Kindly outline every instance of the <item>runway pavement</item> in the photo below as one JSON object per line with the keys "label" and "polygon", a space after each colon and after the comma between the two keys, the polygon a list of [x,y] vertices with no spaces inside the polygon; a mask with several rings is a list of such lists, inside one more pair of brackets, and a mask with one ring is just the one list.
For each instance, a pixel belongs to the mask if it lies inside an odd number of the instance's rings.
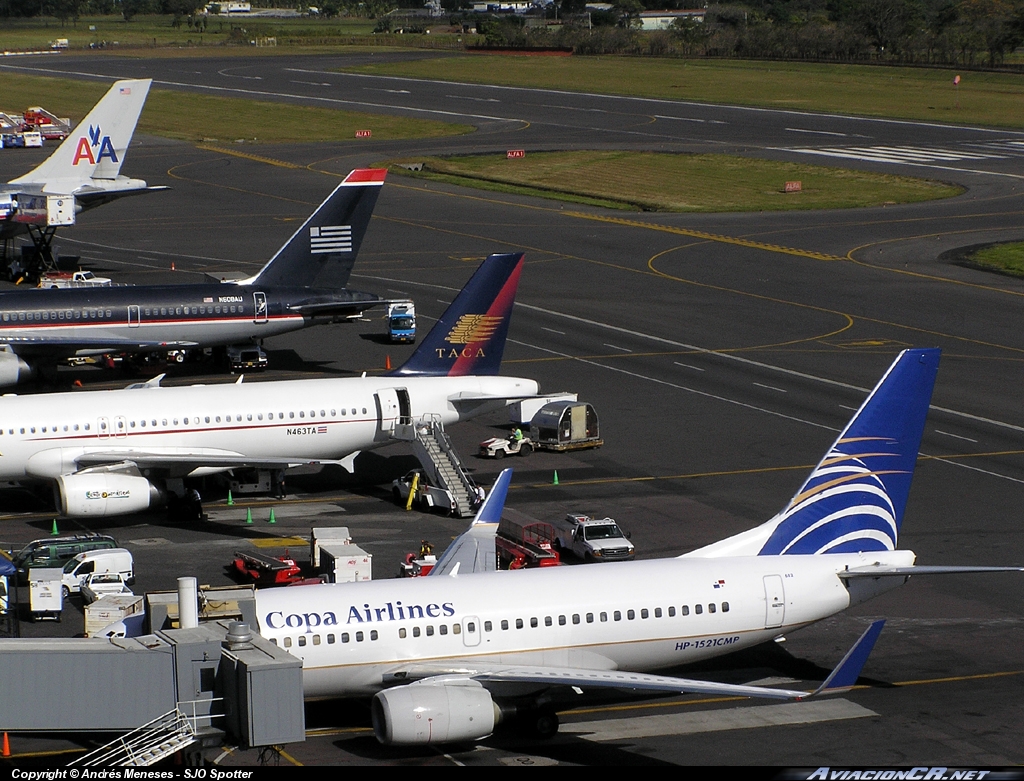
{"label": "runway pavement", "polygon": [[[606,445],[599,450],[518,460],[509,505],[541,518],[576,510],[611,515],[628,528],[642,556],[672,556],[760,523],[782,507],[901,348],[940,345],[944,353],[901,540],[925,564],[1024,564],[1024,416],[1019,391],[1024,374],[1023,281],[958,265],[951,259],[962,246],[1024,238],[1024,134],[972,128],[340,75],[331,70],[369,56],[160,59],[69,57],[18,60],[17,70],[155,78],[159,86],[422,115],[479,125],[477,134],[418,142],[274,146],[222,143],[208,148],[144,137],[135,140],[122,172],[173,190],[97,208],[56,240],[60,250],[128,282],[195,281],[206,271],[253,271],[262,265],[349,169],[397,154],[590,147],[730,152],[941,178],[967,187],[963,196],[941,202],[840,212],[691,215],[616,212],[388,177],[351,284],[382,295],[415,297],[424,331],[488,252],[527,251],[504,371],[538,379],[545,390],[574,390],[597,407]],[[858,689],[815,710],[688,698],[564,716],[563,734],[544,744],[501,735],[474,747],[394,753],[375,745],[362,705],[309,710],[310,740],[286,750],[301,763],[498,764],[1019,765],[1024,711],[1024,577],[1000,574],[917,578],[902,589],[787,638],[787,642],[680,671],[738,683],[774,677],[811,682],[828,671],[871,618],[891,617]],[[358,542],[375,554],[375,574],[390,576],[401,553],[428,536],[436,543],[457,534],[463,522],[405,513],[386,501],[387,482],[411,467],[407,451],[395,447],[362,457],[363,476],[296,476],[292,487],[322,518],[350,525]],[[176,527],[151,514],[87,525],[99,531],[111,529],[137,553],[140,588],[168,588],[188,568],[210,582],[224,582],[227,555],[251,538],[302,535],[311,523],[293,498],[279,526],[248,529],[228,512],[206,529]],[[368,322],[320,327],[267,341],[275,369],[346,374],[382,369],[385,354],[396,364],[413,349],[382,343],[383,323],[371,316]],[[7,491],[8,505],[40,514],[4,516],[0,539],[13,544],[46,534],[51,518],[34,498]],[[496,416],[451,430],[464,454],[505,423]],[[0,152],[0,179],[11,179],[43,156],[32,149]],[[497,473],[499,464],[468,458],[481,483]],[[52,744],[15,737],[15,753]],[[244,751],[221,758],[226,765],[256,761]]]}

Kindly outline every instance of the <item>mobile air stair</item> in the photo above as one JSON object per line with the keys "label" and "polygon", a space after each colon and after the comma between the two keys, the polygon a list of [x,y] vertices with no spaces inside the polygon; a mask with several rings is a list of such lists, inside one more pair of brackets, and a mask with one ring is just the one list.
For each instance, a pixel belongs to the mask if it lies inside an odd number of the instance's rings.
{"label": "mobile air stair", "polygon": [[480,492],[448,437],[438,416],[428,415],[416,420],[409,425],[395,426],[394,437],[411,441],[415,455],[419,461],[430,484],[448,491],[453,499],[452,514],[458,517],[465,517],[473,514],[480,503]]}

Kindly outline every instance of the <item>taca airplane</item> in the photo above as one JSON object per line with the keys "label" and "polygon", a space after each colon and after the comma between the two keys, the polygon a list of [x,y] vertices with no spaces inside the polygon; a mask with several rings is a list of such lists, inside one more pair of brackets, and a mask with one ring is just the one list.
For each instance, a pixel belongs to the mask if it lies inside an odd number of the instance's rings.
{"label": "taca airplane", "polygon": [[121,176],[120,170],[150,88],[151,79],[138,80],[124,80],[116,82],[76,128],[44,162],[24,175],[0,186],[0,241],[27,232],[28,226],[13,220],[18,195],[74,195],[77,211],[89,209],[124,196],[167,189],[163,187],[149,187],[145,181]]}
{"label": "taca airplane", "polygon": [[254,278],[228,283],[126,286],[41,290],[34,289],[5,292],[0,297],[0,388],[32,378],[38,363],[76,355],[95,355],[111,352],[145,352],[182,348],[213,347],[250,342],[339,318],[356,315],[382,301],[377,295],[345,289],[387,171],[381,169],[353,170]]}
{"label": "taca airplane", "polygon": [[[901,354],[788,505],[768,523],[678,558],[501,572],[476,571],[487,526],[497,525],[510,479],[510,469],[501,474],[466,536],[478,532],[468,544],[452,544],[429,577],[257,591],[256,602],[260,634],[302,659],[304,695],[308,698],[373,696],[371,712],[376,737],[384,744],[440,743],[484,738],[503,720],[517,720],[540,736],[557,730],[556,711],[608,699],[686,692],[802,699],[808,692],[687,680],[648,673],[746,648],[792,632],[897,587],[914,574],[1010,570],[1023,568],[916,566],[914,552],[895,549],[938,364],[939,350],[907,350]],[[819,690],[852,685],[883,623],[876,621]]]}
{"label": "taca airplane", "polygon": [[[159,378],[126,389],[22,396],[6,395],[0,398],[0,480],[52,480],[60,513],[71,516],[101,516],[137,512],[173,497],[188,497],[183,478],[247,467],[281,470],[296,464],[337,463],[350,469],[356,453],[391,443],[395,427],[429,415],[446,426],[504,406],[511,400],[537,395],[538,385],[534,380],[493,376],[499,370],[523,258],[521,254],[493,255],[486,259],[407,362],[388,376],[297,380],[209,386],[159,387]],[[231,295],[224,285],[216,287],[220,295]]]}

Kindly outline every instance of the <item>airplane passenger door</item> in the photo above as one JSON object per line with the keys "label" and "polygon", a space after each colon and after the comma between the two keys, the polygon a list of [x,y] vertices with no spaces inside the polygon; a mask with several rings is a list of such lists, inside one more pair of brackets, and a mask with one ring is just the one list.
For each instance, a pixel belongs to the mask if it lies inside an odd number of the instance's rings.
{"label": "airplane passenger door", "polygon": [[254,323],[261,324],[268,322],[268,308],[266,294],[262,292],[254,292]]}
{"label": "airplane passenger door", "polygon": [[481,641],[481,627],[479,618],[475,616],[468,616],[462,620],[462,633],[465,647],[474,647],[479,645]]}
{"label": "airplane passenger door", "polygon": [[130,305],[128,308],[128,324],[130,328],[137,328],[140,324],[140,309],[138,305]]}
{"label": "airplane passenger door", "polygon": [[384,441],[390,438],[394,430],[399,413],[399,401],[398,394],[395,389],[388,388],[379,390],[374,396],[377,409],[377,431],[375,435],[375,441]]}
{"label": "airplane passenger door", "polygon": [[768,575],[763,577],[766,600],[766,611],[765,628],[779,627],[783,624],[785,615],[785,599],[783,581],[782,577],[778,575]]}

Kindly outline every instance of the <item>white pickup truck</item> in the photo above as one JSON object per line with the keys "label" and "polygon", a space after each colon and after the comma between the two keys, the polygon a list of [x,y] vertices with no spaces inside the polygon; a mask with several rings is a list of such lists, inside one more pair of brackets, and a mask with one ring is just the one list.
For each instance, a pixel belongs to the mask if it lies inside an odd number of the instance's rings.
{"label": "white pickup truck", "polygon": [[563,521],[557,521],[552,524],[555,531],[555,548],[560,552],[570,552],[579,558],[587,562],[619,561],[632,560],[635,555],[635,548],[613,519],[607,518],[598,520],[585,515],[569,513]]}
{"label": "white pickup truck", "polygon": [[89,271],[77,271],[75,272],[51,272],[41,275],[39,287],[51,289],[64,288],[79,288],[112,286],[111,278],[99,277]]}

